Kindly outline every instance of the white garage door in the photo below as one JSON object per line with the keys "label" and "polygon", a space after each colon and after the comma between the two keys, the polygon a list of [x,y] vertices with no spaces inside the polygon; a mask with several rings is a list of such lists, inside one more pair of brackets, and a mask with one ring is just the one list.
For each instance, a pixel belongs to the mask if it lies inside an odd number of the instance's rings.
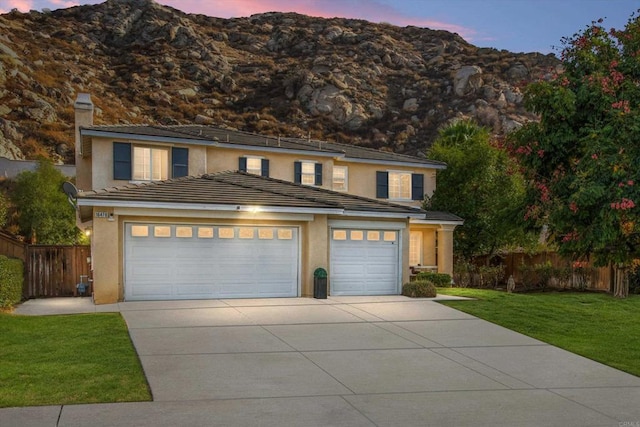
{"label": "white garage door", "polygon": [[331,229],[330,281],[330,295],[379,295],[398,294],[400,290],[399,244],[398,231],[384,230]]}
{"label": "white garage door", "polygon": [[297,227],[225,226],[127,223],[125,229],[125,300],[148,300],[265,297],[294,297],[298,295],[298,281],[299,249]]}

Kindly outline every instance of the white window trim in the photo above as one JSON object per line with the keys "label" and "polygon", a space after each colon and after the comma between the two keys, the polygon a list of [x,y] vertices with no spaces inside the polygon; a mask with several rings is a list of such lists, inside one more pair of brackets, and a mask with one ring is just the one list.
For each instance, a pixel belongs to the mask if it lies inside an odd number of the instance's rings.
{"label": "white window trim", "polygon": [[[422,231],[410,231],[410,242],[409,257],[409,261],[411,266],[423,265],[424,261],[423,250],[424,246],[423,235]],[[418,263],[412,263],[412,236],[419,236],[419,240],[418,254],[416,254],[418,259]]]}
{"label": "white window trim", "polygon": [[[332,177],[332,189],[335,191],[343,192],[347,192],[348,190],[348,166],[340,165],[335,165],[333,166]],[[344,170],[344,188],[340,188],[340,189],[335,188],[334,174],[335,168],[339,168]]]}
{"label": "white window trim", "polygon": [[[301,160],[296,160],[301,163],[300,168],[301,173],[300,178],[300,184],[307,186],[312,186],[317,187],[315,179],[315,165],[319,163],[321,163],[320,162],[312,160],[305,160],[299,159]],[[314,172],[305,174],[303,170],[305,164],[312,164],[313,166],[313,171]],[[312,178],[312,183],[305,183],[304,181],[304,177],[307,176],[311,176]]]}
{"label": "white window trim", "polygon": [[[246,160],[246,172],[252,174],[256,175],[261,176],[262,172],[262,162],[264,159],[264,157],[256,156],[244,156]],[[249,164],[249,160],[255,160],[259,161],[260,164],[258,170],[257,168],[257,173],[253,172],[250,171]],[[254,170],[255,172],[255,169],[251,169]]]}
{"label": "white window trim", "polygon": [[[389,197],[387,200],[394,201],[399,201],[404,202],[413,201],[412,196],[412,176],[415,172],[411,171],[401,170],[387,170],[387,174]],[[409,175],[409,198],[397,197],[392,197],[391,192],[391,185],[390,183],[391,179],[391,174],[404,174]]]}
{"label": "white window trim", "polygon": [[[163,146],[133,145],[132,149],[133,151],[132,161],[131,168],[132,168],[131,173],[132,179],[128,182],[133,183],[144,183],[160,181],[164,180],[169,179],[172,159],[171,158],[171,149]],[[135,153],[136,149],[149,149],[150,161],[150,179],[139,179],[135,178],[136,170]],[[163,151],[167,153],[166,176],[165,178],[153,179],[153,150],[158,151]]]}

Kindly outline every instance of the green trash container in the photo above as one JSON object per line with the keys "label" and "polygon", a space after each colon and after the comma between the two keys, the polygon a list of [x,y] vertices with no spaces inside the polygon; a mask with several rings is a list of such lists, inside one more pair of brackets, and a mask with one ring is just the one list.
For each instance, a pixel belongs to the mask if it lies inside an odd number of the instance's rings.
{"label": "green trash container", "polygon": [[327,289],[327,271],[323,268],[317,268],[314,272],[314,298],[321,299],[327,299],[328,290]]}

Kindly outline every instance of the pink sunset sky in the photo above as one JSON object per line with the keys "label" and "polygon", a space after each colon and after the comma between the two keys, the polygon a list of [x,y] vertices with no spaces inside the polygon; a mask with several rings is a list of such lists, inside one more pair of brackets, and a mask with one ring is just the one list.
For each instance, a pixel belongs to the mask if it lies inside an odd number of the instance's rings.
{"label": "pink sunset sky", "polygon": [[[340,17],[362,19],[374,22],[385,22],[400,26],[412,25],[456,32],[471,43],[481,47],[491,47],[518,52],[536,51],[546,53],[554,52],[553,46],[559,46],[562,37],[572,35],[599,18],[605,18],[604,25],[608,27],[623,28],[633,12],[640,8],[638,0],[155,0],[159,3],[170,6],[188,13],[198,13],[222,18],[243,17],[258,13],[277,11],[282,12],[292,12],[321,17]],[[100,0],[0,0],[0,14],[15,9],[22,11],[65,8],[83,4],[97,4]]]}

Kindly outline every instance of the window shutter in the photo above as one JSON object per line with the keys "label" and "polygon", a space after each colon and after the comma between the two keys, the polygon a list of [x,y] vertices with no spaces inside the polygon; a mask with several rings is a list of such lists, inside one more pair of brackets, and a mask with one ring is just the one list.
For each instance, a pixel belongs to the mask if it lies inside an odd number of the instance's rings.
{"label": "window shutter", "polygon": [[411,190],[412,200],[424,200],[424,174],[412,174],[412,186]]}
{"label": "window shutter", "polygon": [[295,162],[294,163],[294,182],[298,184],[302,183],[301,182],[302,170],[302,166],[301,162],[297,161]]}
{"label": "window shutter", "polygon": [[267,159],[262,159],[261,166],[261,176],[265,177],[269,177],[269,160]]}
{"label": "window shutter", "polygon": [[132,180],[132,153],[131,144],[114,142],[113,145],[113,176],[114,180]]}
{"label": "window shutter", "polygon": [[315,185],[320,186],[322,185],[322,166],[324,166],[320,163],[316,163],[315,166]]}
{"label": "window shutter", "polygon": [[171,157],[172,167],[172,178],[177,178],[181,177],[188,176],[188,149],[184,148],[172,147]]}
{"label": "window shutter", "polygon": [[388,199],[389,195],[388,180],[388,172],[384,171],[376,171],[376,197],[383,199]]}
{"label": "window shutter", "polygon": [[238,170],[241,172],[246,172],[247,170],[247,158],[245,157],[239,157],[239,165]]}

